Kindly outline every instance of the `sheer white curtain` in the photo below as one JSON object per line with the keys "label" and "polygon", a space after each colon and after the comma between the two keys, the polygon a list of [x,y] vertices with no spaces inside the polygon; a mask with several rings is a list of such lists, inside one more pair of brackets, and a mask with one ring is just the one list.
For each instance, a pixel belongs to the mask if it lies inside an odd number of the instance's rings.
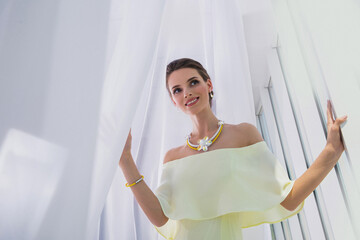
{"label": "sheer white curtain", "polygon": [[2,141],[0,152],[0,239],[157,239],[157,233],[136,202],[130,189],[124,186],[125,180],[118,166],[118,161],[130,127],[133,134],[133,156],[145,181],[152,189],[156,188],[164,153],[170,148],[182,144],[186,135],[191,131],[191,121],[182,113],[176,112],[165,89],[165,65],[176,58],[189,57],[201,62],[208,71],[214,83],[214,111],[218,117],[228,123],[249,122],[255,124],[255,115],[242,20],[241,7],[238,1],[154,1],[148,2],[124,1],[111,1],[91,2],[73,1],[49,2],[37,0],[30,1],[1,1],[0,11],[0,136]]}
{"label": "sheer white curtain", "polygon": [[[213,82],[215,98],[213,102],[213,110],[218,117],[229,123],[239,123],[245,121],[255,124],[255,117],[254,108],[242,20],[241,9],[236,0],[223,3],[215,1],[173,1],[164,3],[161,19],[159,32],[155,37],[157,41],[150,71],[143,91],[137,94],[142,97],[132,124],[133,142],[133,156],[140,171],[145,177],[145,181],[151,189],[155,189],[161,173],[160,169],[165,152],[172,147],[178,146],[184,143],[185,137],[191,130],[191,123],[188,116],[176,111],[165,88],[165,73],[166,65],[172,60],[183,57],[189,57],[201,62],[208,71]],[[131,190],[123,186],[126,182],[120,169],[116,175],[109,192],[101,220],[101,239],[161,239],[133,197]],[[120,30],[119,39],[126,34]],[[137,22],[129,22],[132,26],[136,26]],[[137,11],[142,11],[140,3]]]}

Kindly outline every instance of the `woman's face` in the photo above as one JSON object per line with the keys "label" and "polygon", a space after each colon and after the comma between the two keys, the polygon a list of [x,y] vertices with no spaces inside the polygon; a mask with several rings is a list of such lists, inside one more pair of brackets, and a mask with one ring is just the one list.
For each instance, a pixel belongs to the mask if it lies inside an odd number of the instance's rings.
{"label": "woman's face", "polygon": [[210,107],[209,102],[209,93],[213,88],[210,78],[206,83],[202,78],[199,73],[195,69],[191,68],[184,68],[172,72],[168,79],[168,86],[171,93],[173,103],[184,112],[188,114],[194,114],[198,112],[207,107],[211,108]]}

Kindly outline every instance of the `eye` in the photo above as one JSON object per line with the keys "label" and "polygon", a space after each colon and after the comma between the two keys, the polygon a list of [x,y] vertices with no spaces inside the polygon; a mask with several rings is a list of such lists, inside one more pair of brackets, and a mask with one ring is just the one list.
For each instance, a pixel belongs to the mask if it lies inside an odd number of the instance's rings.
{"label": "eye", "polygon": [[[192,82],[191,80],[191,85],[195,85],[199,83],[199,81],[197,80],[193,80]],[[194,83],[196,84],[193,84]]]}
{"label": "eye", "polygon": [[179,93],[177,91],[178,89],[180,93],[180,89],[179,88],[175,88],[177,89],[174,89],[173,94]]}

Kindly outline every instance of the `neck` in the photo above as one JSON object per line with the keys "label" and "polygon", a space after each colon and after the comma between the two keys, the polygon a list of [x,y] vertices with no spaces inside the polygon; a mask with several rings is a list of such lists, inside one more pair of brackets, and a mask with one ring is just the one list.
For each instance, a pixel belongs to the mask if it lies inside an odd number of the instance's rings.
{"label": "neck", "polygon": [[191,139],[194,140],[201,139],[207,136],[211,138],[213,134],[217,131],[219,119],[214,115],[210,108],[208,109],[203,111],[195,115],[191,116],[191,118],[193,125],[193,130],[191,134]]}

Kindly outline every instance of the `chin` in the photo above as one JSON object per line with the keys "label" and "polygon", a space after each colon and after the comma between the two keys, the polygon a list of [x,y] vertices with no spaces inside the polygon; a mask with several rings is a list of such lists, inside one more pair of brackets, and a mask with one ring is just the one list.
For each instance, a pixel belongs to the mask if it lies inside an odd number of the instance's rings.
{"label": "chin", "polygon": [[188,115],[195,115],[202,111],[203,111],[207,108],[204,106],[201,107],[197,106],[196,110],[195,108],[191,109],[187,109],[187,111],[185,113]]}

